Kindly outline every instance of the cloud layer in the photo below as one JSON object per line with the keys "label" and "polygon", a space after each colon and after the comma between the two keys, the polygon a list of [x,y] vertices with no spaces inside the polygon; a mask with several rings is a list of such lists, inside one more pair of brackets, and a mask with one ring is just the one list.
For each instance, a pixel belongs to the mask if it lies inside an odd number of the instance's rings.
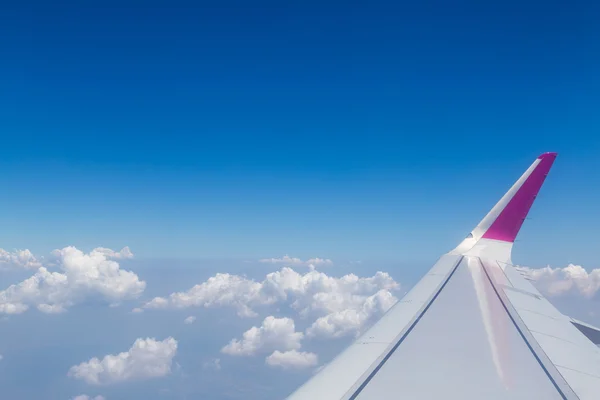
{"label": "cloud layer", "polygon": [[[285,369],[298,369],[311,367],[318,364],[317,354],[301,350],[303,340],[307,337],[312,338],[319,337],[330,339],[359,333],[365,324],[386,312],[398,299],[392,294],[401,286],[386,273],[378,272],[370,277],[360,277],[350,274],[339,277],[330,276],[313,268],[301,274],[288,266],[278,271],[267,274],[261,282],[243,276],[224,273],[219,273],[186,291],[173,293],[166,297],[156,297],[134,311],[153,309],[182,309],[190,307],[227,307],[235,309],[240,317],[256,317],[262,312],[290,312],[308,323],[306,331],[297,330],[294,319],[269,315],[257,326],[253,326],[242,334],[242,338],[234,338],[221,349],[221,353],[233,356],[245,356],[266,355],[265,362],[268,366]],[[301,260],[288,258],[284,262],[301,263]],[[277,264],[280,260],[270,259],[266,262]],[[194,318],[188,317],[184,322],[191,323]]]}
{"label": "cloud layer", "polygon": [[12,285],[0,292],[0,313],[11,314],[21,313],[32,307],[46,313],[54,313],[63,312],[69,307],[90,297],[96,297],[115,305],[125,299],[137,298],[144,290],[146,285],[135,273],[121,269],[118,263],[114,259],[132,258],[132,252],[126,247],[118,252],[103,248],[97,248],[86,254],[74,247],[66,247],[52,252],[55,261],[52,265],[57,265],[61,272],[52,272],[46,267],[40,267],[34,275],[17,284]]}
{"label": "cloud layer", "polygon": [[177,342],[174,338],[170,337],[162,341],[158,341],[153,338],[138,338],[127,352],[123,352],[116,355],[107,355],[101,360],[95,357],[69,369],[68,376],[85,381],[90,384],[101,385],[133,380],[137,380],[161,377],[167,375],[171,372],[172,361],[177,351]]}
{"label": "cloud layer", "polygon": [[387,273],[377,272],[374,276],[363,278],[350,274],[337,278],[315,270],[311,270],[303,274],[285,266],[279,271],[267,274],[264,280],[259,282],[238,275],[218,274],[184,292],[177,292],[165,297],[156,297],[144,305],[144,309],[177,309],[191,307],[231,307],[237,310],[238,315],[245,317],[257,316],[257,310],[267,305],[286,304],[302,318],[322,318],[311,332],[312,336],[324,335],[330,337],[336,337],[356,331],[372,317],[380,315],[389,309],[398,299],[391,293],[400,287]]}

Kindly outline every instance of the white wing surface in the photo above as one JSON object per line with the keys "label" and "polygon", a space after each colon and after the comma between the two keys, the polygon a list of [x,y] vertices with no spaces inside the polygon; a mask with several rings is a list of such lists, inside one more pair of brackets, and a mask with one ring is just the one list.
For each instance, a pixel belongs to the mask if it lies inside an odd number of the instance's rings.
{"label": "white wing surface", "polygon": [[536,160],[472,232],[452,251],[442,256],[424,277],[372,327],[307,382],[288,397],[289,400],[462,399],[535,399],[600,400],[600,349],[595,343],[600,343],[600,329],[562,315],[512,264],[511,251],[515,238],[556,157],[556,153],[544,153]]}

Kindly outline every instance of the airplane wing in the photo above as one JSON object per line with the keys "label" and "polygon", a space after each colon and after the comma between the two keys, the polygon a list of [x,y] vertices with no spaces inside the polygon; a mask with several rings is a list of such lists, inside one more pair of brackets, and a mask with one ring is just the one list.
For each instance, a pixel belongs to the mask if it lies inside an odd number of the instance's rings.
{"label": "airplane wing", "polygon": [[563,315],[512,265],[511,252],[515,238],[556,157],[556,152],[540,155],[470,234],[453,250],[443,255],[420,281],[374,325],[307,382],[289,396],[287,400],[447,399],[563,399],[600,400],[600,349],[591,340],[600,341],[600,330]]}

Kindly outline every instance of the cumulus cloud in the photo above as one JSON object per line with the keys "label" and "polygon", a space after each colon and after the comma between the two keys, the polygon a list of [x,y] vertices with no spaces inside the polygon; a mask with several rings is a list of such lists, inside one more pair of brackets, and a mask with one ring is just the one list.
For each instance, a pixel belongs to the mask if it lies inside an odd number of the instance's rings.
{"label": "cumulus cloud", "polygon": [[570,264],[566,267],[562,268],[552,268],[548,266],[544,268],[534,269],[520,266],[519,270],[527,275],[534,280],[537,287],[542,291],[550,295],[576,294],[581,295],[587,298],[592,298],[600,289],[600,269],[595,269],[589,272],[579,265]]}
{"label": "cumulus cloud", "polygon": [[266,364],[273,367],[278,367],[284,369],[302,369],[318,365],[318,358],[316,354],[308,352],[299,352],[296,350],[281,352],[277,350],[265,359]]}
{"label": "cumulus cloud", "polygon": [[237,356],[247,356],[256,354],[258,352],[269,352],[277,349],[286,350],[295,350],[301,347],[301,341],[304,335],[302,332],[295,332],[295,324],[293,320],[289,318],[276,318],[272,316],[265,318],[260,327],[253,327],[245,332],[241,340],[233,339],[227,346],[223,347],[221,351],[226,354]]}
{"label": "cumulus cloud", "polygon": [[156,297],[144,305],[144,308],[152,308],[156,309],[169,308],[184,308],[194,306],[201,306],[206,308],[228,306],[236,308],[240,316],[250,317],[257,314],[249,308],[254,305],[270,303],[268,299],[261,295],[261,284],[240,276],[224,273],[219,273],[212,277],[202,284],[196,285],[186,292],[179,292],[171,294],[168,298]]}
{"label": "cumulus cloud", "polygon": [[72,400],[106,400],[104,396],[99,395],[94,397],[83,394],[81,395],[79,395],[72,398]]}
{"label": "cumulus cloud", "polygon": [[291,257],[286,255],[280,258],[266,258],[258,260],[263,263],[277,264],[281,264],[299,266],[308,266],[313,268],[317,266],[323,266],[332,265],[333,261],[329,259],[318,258],[312,258],[308,260],[304,261],[299,258]]}
{"label": "cumulus cloud", "polygon": [[[261,306],[277,304],[287,304],[305,318],[312,316],[324,316],[350,309],[359,312],[366,310],[371,315],[389,307],[396,299],[391,293],[400,287],[387,273],[377,272],[374,276],[363,278],[350,274],[337,278],[315,270],[311,270],[302,274],[286,266],[279,271],[267,274],[264,280],[259,282],[238,275],[218,274],[184,292],[174,293],[167,297],[158,297],[145,304],[143,308],[166,309],[172,308],[176,309],[194,306],[207,307],[234,307],[239,315],[244,317],[257,316],[255,309]],[[369,309],[371,301],[380,305]],[[376,299],[371,297],[377,293]],[[368,317],[360,320],[366,321]],[[389,299],[387,304],[385,298]]]}
{"label": "cumulus cloud", "polygon": [[379,290],[377,293],[362,300],[351,303],[345,308],[332,312],[325,316],[318,318],[306,331],[308,336],[312,337],[319,336],[327,338],[336,338],[351,334],[358,334],[363,326],[368,322],[383,314],[392,307],[398,299],[387,290]]}
{"label": "cumulus cloud", "polygon": [[191,323],[195,322],[196,318],[195,316],[187,316],[189,317],[185,318],[184,323],[187,324],[193,324]]}
{"label": "cumulus cloud", "polygon": [[113,258],[129,258],[131,253],[127,247],[118,252],[102,248],[93,250],[87,254],[74,247],[65,247],[52,253],[61,272],[52,272],[45,267],[40,267],[34,275],[17,284],[12,285],[0,292],[0,313],[11,314],[20,314],[32,306],[45,313],[58,313],[63,312],[69,307],[90,297],[97,297],[114,304],[126,299],[136,298],[144,291],[146,283],[140,280],[135,273],[121,269],[119,265]]}
{"label": "cumulus cloud", "polygon": [[108,248],[99,247],[92,250],[91,254],[99,253],[110,259],[130,259],[134,256],[129,247],[126,246],[118,252]]}
{"label": "cumulus cloud", "polygon": [[36,269],[41,268],[42,264],[28,249],[22,250],[17,250],[13,252],[9,252],[3,249],[0,249],[0,269],[18,268],[27,269]]}
{"label": "cumulus cloud", "polygon": [[170,374],[173,359],[177,351],[177,341],[172,336],[160,342],[153,338],[138,338],[127,352],[123,352],[116,355],[107,355],[101,360],[95,357],[69,369],[68,376],[85,381],[90,384],[101,385],[134,380],[138,380],[162,377]]}

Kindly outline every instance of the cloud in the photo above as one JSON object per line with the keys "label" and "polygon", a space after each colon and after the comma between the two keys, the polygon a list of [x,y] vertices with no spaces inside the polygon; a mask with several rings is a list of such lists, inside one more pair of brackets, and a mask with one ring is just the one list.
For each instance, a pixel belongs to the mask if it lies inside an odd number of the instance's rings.
{"label": "cloud", "polygon": [[303,316],[312,312],[327,313],[342,311],[346,309],[362,307],[368,297],[382,290],[391,295],[391,290],[397,290],[400,285],[393,280],[387,273],[377,272],[373,277],[361,278],[353,274],[345,275],[338,279],[316,271],[312,271],[300,277],[294,275],[293,271],[283,271],[271,274],[271,282],[277,287],[287,289],[295,298],[292,307],[299,311]]}
{"label": "cloud", "polygon": [[111,249],[107,248],[99,247],[92,250],[91,254],[98,253],[103,255],[107,258],[116,259],[130,259],[134,256],[129,247],[125,246],[124,248],[117,252]]}
{"label": "cloud", "polygon": [[93,397],[83,394],[84,395],[79,395],[72,398],[72,400],[106,400],[105,397],[100,395]]}
{"label": "cloud", "polygon": [[123,352],[116,355],[107,355],[101,360],[95,357],[69,369],[68,376],[83,380],[89,384],[101,385],[134,380],[138,380],[162,377],[170,374],[172,361],[177,351],[177,342],[172,336],[162,341],[158,341],[153,338],[138,338],[127,352]]}
{"label": "cloud", "polygon": [[42,264],[28,249],[22,250],[17,250],[13,252],[9,252],[3,249],[0,249],[0,269],[18,268],[25,269],[36,269],[41,268]]}
{"label": "cloud", "polygon": [[191,323],[195,322],[196,318],[195,316],[187,316],[189,317],[185,318],[184,323],[187,324],[193,324]]}
{"label": "cloud", "polygon": [[227,346],[223,347],[221,351],[226,354],[237,356],[247,356],[256,354],[258,352],[269,352],[277,349],[286,350],[295,350],[301,347],[301,341],[304,336],[303,332],[296,332],[294,321],[289,318],[276,318],[272,316],[265,318],[260,327],[253,327],[245,332],[241,340],[233,339]]}
{"label": "cloud", "polygon": [[231,307],[237,310],[238,315],[245,317],[257,316],[255,309],[261,306],[277,304],[287,304],[304,318],[311,315],[322,316],[348,309],[362,309],[369,298],[379,291],[384,290],[379,296],[387,295],[395,301],[391,291],[397,290],[400,286],[387,273],[377,272],[374,276],[363,278],[350,274],[337,278],[315,270],[311,270],[302,274],[287,266],[278,271],[267,274],[264,280],[259,282],[238,275],[218,274],[184,292],[173,293],[167,297],[157,297],[144,305],[145,309],[177,309],[195,306],[202,307]]}
{"label": "cloud", "polygon": [[270,258],[260,259],[259,262],[266,263],[277,264],[281,263],[291,265],[297,264],[301,264],[305,263],[300,259],[298,258],[294,258],[287,255],[284,256],[280,258]]}
{"label": "cloud", "polygon": [[562,268],[552,268],[548,266],[544,268],[535,269],[524,267],[519,267],[520,271],[526,274],[535,281],[536,286],[543,292],[552,296],[556,296],[566,294],[576,294],[581,295],[587,298],[592,298],[600,289],[600,269],[595,269],[589,272],[579,265],[570,264],[566,267]]}
{"label": "cloud", "polygon": [[318,365],[318,358],[316,354],[308,352],[299,352],[296,350],[281,352],[277,350],[265,359],[266,364],[273,367],[278,367],[284,369],[302,369]]}
{"label": "cloud", "polygon": [[120,269],[119,264],[111,258],[129,258],[131,253],[127,247],[119,252],[101,248],[92,250],[88,255],[74,247],[65,247],[52,253],[61,272],[51,272],[45,267],[40,267],[33,276],[0,292],[0,313],[11,314],[20,314],[32,306],[45,313],[61,313],[74,304],[81,302],[90,297],[96,297],[115,305],[123,300],[137,297],[144,291],[146,284],[135,273]]}
{"label": "cloud", "polygon": [[315,258],[314,258],[306,261],[306,264],[311,265],[317,266],[324,265],[332,265],[333,263],[333,261],[329,259]]}
{"label": "cloud", "polygon": [[373,295],[348,304],[348,307],[333,312],[323,317],[318,318],[306,331],[309,337],[314,337],[319,336],[327,338],[336,338],[351,334],[358,334],[366,322],[374,320],[376,316],[381,316],[394,305],[398,299],[387,290],[382,289]]}
{"label": "cloud", "polygon": [[157,297],[144,305],[144,308],[152,308],[156,309],[169,308],[184,308],[194,306],[202,306],[206,308],[214,307],[229,306],[236,308],[239,315],[247,317],[256,315],[249,307],[255,304],[264,304],[270,301],[261,295],[261,284],[240,276],[220,273],[212,277],[202,284],[196,285],[186,292],[180,292],[171,294],[168,298]]}
{"label": "cloud", "polygon": [[306,261],[304,261],[299,258],[291,257],[286,255],[280,258],[270,258],[260,259],[259,262],[265,263],[276,264],[280,264],[300,266],[308,266],[314,268],[317,266],[323,266],[332,265],[333,261],[329,259],[316,258],[312,258]]}

